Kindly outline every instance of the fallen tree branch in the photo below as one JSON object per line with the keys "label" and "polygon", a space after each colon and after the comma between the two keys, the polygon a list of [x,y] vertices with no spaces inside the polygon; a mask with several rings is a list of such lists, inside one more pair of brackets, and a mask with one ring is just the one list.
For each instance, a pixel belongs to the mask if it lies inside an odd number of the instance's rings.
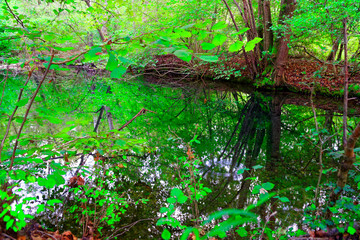
{"label": "fallen tree branch", "polygon": [[324,63],[322,64],[326,63],[326,62],[318,58],[314,55],[309,52],[306,48],[307,47],[301,46],[292,46],[295,48],[302,48],[305,52],[306,53],[311,57],[320,62],[320,63]]}

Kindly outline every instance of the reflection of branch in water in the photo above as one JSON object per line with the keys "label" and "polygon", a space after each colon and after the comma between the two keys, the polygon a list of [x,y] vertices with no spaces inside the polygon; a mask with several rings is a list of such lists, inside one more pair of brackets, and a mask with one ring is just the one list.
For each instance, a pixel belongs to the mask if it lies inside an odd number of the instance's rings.
{"label": "reflection of branch in water", "polygon": [[[231,156],[231,160],[230,173],[229,177],[225,178],[217,185],[220,186],[214,193],[216,192],[209,201],[210,204],[216,202],[215,200],[225,191],[226,191],[229,184],[233,179],[233,174],[234,172],[240,164],[246,154],[245,168],[251,169],[255,164],[261,149],[261,146],[265,138],[267,124],[263,123],[270,120],[269,115],[269,109],[265,102],[255,96],[252,96],[241,110],[239,107],[239,118],[235,126],[230,138],[227,142],[225,147],[219,157],[219,159],[225,159]],[[240,189],[233,197],[234,200],[240,193],[238,205],[243,205],[247,197],[247,193],[251,183],[248,177],[250,177],[250,172],[244,172]],[[230,149],[230,147],[233,142],[234,144]],[[230,204],[228,201],[225,205]],[[223,158],[223,157],[226,152],[226,156]]]}
{"label": "reflection of branch in water", "polygon": [[142,115],[146,114],[146,112],[149,112],[156,113],[152,111],[144,108],[142,109],[130,120],[118,129],[118,131],[120,131],[126,127],[138,117]]}

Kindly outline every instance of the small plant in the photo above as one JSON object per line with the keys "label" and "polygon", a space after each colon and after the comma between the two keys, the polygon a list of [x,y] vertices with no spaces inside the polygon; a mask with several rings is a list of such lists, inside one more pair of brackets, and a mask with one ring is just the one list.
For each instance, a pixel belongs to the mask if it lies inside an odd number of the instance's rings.
{"label": "small plant", "polygon": [[266,77],[262,78],[261,80],[257,80],[255,84],[256,87],[273,86],[275,84],[274,80],[270,78]]}

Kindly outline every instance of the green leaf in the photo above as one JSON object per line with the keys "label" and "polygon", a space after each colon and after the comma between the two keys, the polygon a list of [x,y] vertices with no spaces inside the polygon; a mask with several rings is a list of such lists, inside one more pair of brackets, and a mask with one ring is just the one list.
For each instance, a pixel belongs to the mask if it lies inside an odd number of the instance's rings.
{"label": "green leaf", "polygon": [[123,139],[119,139],[115,141],[115,144],[119,145],[120,147],[124,147],[126,145],[126,141],[122,140]]}
{"label": "green leaf", "polygon": [[186,38],[191,37],[191,33],[185,30],[181,29],[178,30],[182,30],[175,33],[177,33],[181,36],[180,37]]}
{"label": "green leaf", "polygon": [[168,220],[165,218],[161,218],[157,221],[156,226],[160,226],[166,224],[167,224]]}
{"label": "green leaf", "polygon": [[65,51],[63,52],[68,51],[75,49],[74,47],[55,47],[57,46],[53,47],[54,49],[60,51]]}
{"label": "green leaf", "polygon": [[167,198],[167,202],[170,203],[175,203],[176,201],[176,199],[172,197],[171,198]]}
{"label": "green leaf", "polygon": [[170,239],[171,235],[171,233],[166,229],[164,229],[164,230],[161,236],[162,236],[162,238],[166,240]]}
{"label": "green leaf", "polygon": [[185,29],[193,27],[195,24],[193,24],[195,23],[191,24],[181,27],[183,29]]}
{"label": "green leaf", "polygon": [[216,56],[200,55],[202,56],[199,56],[200,59],[204,61],[211,62],[216,62],[218,61],[218,57]]}
{"label": "green leaf", "polygon": [[53,117],[47,117],[47,119],[50,123],[54,124],[58,124],[62,123],[62,119],[57,118]]}
{"label": "green leaf", "polygon": [[198,34],[198,40],[201,41],[205,39],[208,35],[209,33],[208,32],[204,30],[200,30],[200,32]]}
{"label": "green leaf", "polygon": [[182,60],[188,62],[190,62],[192,58],[192,56],[190,52],[185,50],[178,50],[174,52],[174,56],[175,55]]}
{"label": "green leaf", "polygon": [[212,191],[210,188],[204,187],[203,190],[208,193],[211,193]]}
{"label": "green leaf", "polygon": [[[1,212],[0,217],[0,218],[4,216],[9,210],[10,209],[6,208]],[[5,219],[5,217],[3,218]],[[4,221],[5,221],[6,220],[4,220]]]}
{"label": "green leaf", "polygon": [[189,239],[189,235],[192,233],[194,233],[195,237],[195,239],[200,239],[199,230],[196,228],[191,227],[187,227],[183,233],[180,239],[181,240],[185,240]]}
{"label": "green leaf", "polygon": [[60,185],[65,183],[65,180],[63,176],[57,171],[58,172],[55,172],[52,174],[48,176],[48,180],[50,181],[50,179],[54,181],[55,183],[55,185]]}
{"label": "green leaf", "polygon": [[240,237],[246,237],[248,234],[244,227],[239,227],[239,229],[235,231],[239,234]]}
{"label": "green leaf", "polygon": [[262,41],[262,38],[256,37],[254,39],[248,42],[248,43],[255,44],[256,44]]}
{"label": "green leaf", "polygon": [[26,99],[24,99],[20,100],[20,101],[16,103],[16,106],[20,107],[25,106],[28,102],[30,100]]}
{"label": "green leaf", "polygon": [[13,219],[12,219],[6,223],[6,229],[10,229],[8,228],[12,227],[13,224],[15,220]]}
{"label": "green leaf", "polygon": [[50,41],[54,39],[55,37],[55,35],[43,35],[43,39],[46,41]]}
{"label": "green leaf", "polygon": [[20,170],[16,170],[14,171],[16,176],[16,180],[25,180],[26,178],[26,172],[22,170],[18,169]]}
{"label": "green leaf", "polygon": [[184,195],[178,197],[178,202],[181,204],[185,203],[187,201],[188,197]]}
{"label": "green leaf", "polygon": [[100,47],[96,47],[94,48],[93,48],[87,53],[90,58],[96,57],[97,55],[97,53],[101,53],[102,52],[102,48]]}
{"label": "green leaf", "polygon": [[282,197],[278,199],[282,202],[290,202],[290,200],[286,197]]}
{"label": "green leaf", "polygon": [[255,44],[248,44],[250,43],[246,44],[245,49],[246,52],[251,51],[255,48]]}
{"label": "green leaf", "polygon": [[171,191],[171,196],[174,197],[174,196],[178,197],[183,195],[183,193],[180,189],[176,188],[173,188]]}
{"label": "green leaf", "polygon": [[261,40],[262,42],[262,39],[257,37],[252,40],[248,42],[247,43],[245,47],[245,50],[246,52],[251,51],[255,48],[256,44],[260,42]]}
{"label": "green leaf", "polygon": [[204,225],[214,220],[216,220],[223,217],[224,216],[228,215],[230,216],[234,216],[237,218],[247,217],[250,222],[256,222],[257,215],[251,212],[246,210],[232,209],[224,209],[226,210],[221,210],[214,213],[210,215],[208,219],[203,222],[203,226]]}
{"label": "green leaf", "polygon": [[169,209],[165,207],[161,207],[160,209],[160,213],[166,213],[168,210]]}
{"label": "green leaf", "polygon": [[267,182],[263,184],[262,185],[262,186],[264,189],[269,191],[270,190],[275,186],[273,183]]}
{"label": "green leaf", "polygon": [[38,208],[36,213],[38,214],[44,211],[45,209],[45,205],[44,204],[40,204],[39,206],[38,204]]}
{"label": "green leaf", "polygon": [[229,50],[229,52],[236,52],[238,51],[243,47],[244,43],[240,41],[238,41],[230,45]]}
{"label": "green leaf", "polygon": [[48,200],[47,203],[48,205],[53,206],[58,203],[62,203],[62,201],[58,199],[50,199],[52,200]]}
{"label": "green leaf", "polygon": [[216,46],[215,45],[211,43],[204,42],[200,44],[202,45],[201,46],[203,50],[211,50],[215,48]]}
{"label": "green leaf", "polygon": [[215,46],[219,46],[223,44],[226,40],[227,38],[226,36],[221,34],[217,34],[214,38],[212,42]]}
{"label": "green leaf", "polygon": [[111,72],[110,76],[111,78],[115,78],[119,79],[122,78],[122,77],[126,72],[127,69],[125,67],[121,66],[116,68]]}
{"label": "green leaf", "polygon": [[10,220],[10,216],[7,215],[2,219],[6,222],[8,222]]}
{"label": "green leaf", "polygon": [[242,34],[249,30],[251,28],[245,28],[235,33],[231,34],[233,36]]}
{"label": "green leaf", "polygon": [[258,194],[260,192],[261,186],[260,185],[256,185],[253,190],[252,193],[253,194]]}
{"label": "green leaf", "polygon": [[46,186],[46,179],[42,178],[38,178],[37,181],[38,185],[41,186]]}
{"label": "green leaf", "polygon": [[349,226],[347,230],[347,232],[351,235],[355,234],[356,233],[356,229],[350,226]]}
{"label": "green leaf", "polygon": [[256,170],[256,169],[260,169],[264,167],[260,165],[254,165],[256,166],[251,167]]}
{"label": "green leaf", "polygon": [[222,29],[227,27],[227,25],[225,21],[221,21],[217,23],[210,29],[213,30],[217,30]]}
{"label": "green leaf", "polygon": [[111,71],[113,71],[116,67],[117,69],[118,63],[118,61],[115,55],[111,53],[110,53],[108,62],[106,66],[106,70]]}
{"label": "green leaf", "polygon": [[126,58],[120,56],[120,57],[117,58],[123,63],[128,64],[135,64],[133,61]]}
{"label": "green leaf", "polygon": [[56,181],[52,178],[51,177],[47,179],[42,178],[38,178],[37,181],[40,187],[41,186],[49,188],[53,188],[56,184]]}

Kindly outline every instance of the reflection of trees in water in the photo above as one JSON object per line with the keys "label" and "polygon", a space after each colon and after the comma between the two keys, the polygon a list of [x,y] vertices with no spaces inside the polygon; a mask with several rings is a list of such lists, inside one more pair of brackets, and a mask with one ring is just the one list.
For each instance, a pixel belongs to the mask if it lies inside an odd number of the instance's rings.
{"label": "reflection of trees in water", "polygon": [[[166,140],[175,133],[185,142],[189,142],[196,132],[201,143],[192,145],[196,155],[204,160],[204,166],[200,166],[203,177],[202,183],[214,191],[200,202],[200,212],[203,217],[221,208],[233,207],[238,208],[243,208],[255,199],[250,193],[254,183],[249,177],[256,177],[258,182],[273,182],[278,190],[285,189],[295,185],[307,187],[315,184],[318,172],[318,166],[316,160],[317,149],[310,143],[306,143],[300,147],[296,145],[301,137],[301,133],[308,132],[312,127],[311,110],[295,106],[288,107],[284,105],[283,110],[288,114],[281,116],[283,103],[288,96],[265,96],[259,93],[253,93],[248,95],[238,92],[229,92],[213,91],[206,89],[177,89],[155,88],[142,88],[143,93],[136,92],[139,98],[146,97],[145,104],[141,105],[158,113],[147,117],[152,121],[149,126],[134,122],[132,126],[140,136],[139,128],[143,130],[149,138],[149,142],[158,148],[157,155],[151,162],[154,171],[161,168],[161,176],[157,179],[166,181],[166,187],[155,189],[145,173],[141,181],[153,188],[154,199],[150,198],[149,204],[144,207],[128,210],[129,215],[125,221],[133,222],[142,219],[146,219],[152,215],[166,202],[166,191],[180,183],[174,177],[174,170],[169,164],[169,159],[185,155],[184,148],[180,147],[178,143]],[[277,206],[274,200],[270,200],[270,205],[264,205],[260,212],[263,220],[277,209],[278,213],[271,218],[270,227],[274,224],[275,216],[281,221],[291,214],[289,222],[300,222],[300,214],[293,214],[281,205]],[[311,192],[305,193],[301,190],[296,190],[287,195],[294,207],[302,209],[304,202],[310,202]],[[334,129],[331,112],[326,118],[326,125],[330,129]],[[190,206],[183,205],[180,209],[186,216],[191,215]],[[244,168],[251,169],[238,176],[237,171]],[[254,165],[261,165],[265,168],[254,171]],[[181,219],[190,225],[193,222],[186,222],[192,216]],[[142,229],[146,225],[151,226],[152,222],[143,222]],[[135,188],[130,184],[121,190]],[[133,233],[141,230],[134,226]],[[280,137],[284,138],[280,145]]]}
{"label": "reflection of trees in water", "polygon": [[[231,94],[237,103],[236,115],[225,125],[212,127],[218,132],[216,136],[221,135],[223,128],[227,128],[228,134],[222,136],[227,139],[223,143],[218,159],[218,163],[223,164],[228,164],[228,174],[213,178],[217,175],[211,171],[206,172],[208,177],[212,179],[211,184],[213,184],[213,192],[206,201],[204,205],[204,211],[211,209],[230,207],[244,208],[248,200],[251,184],[250,178],[253,174],[252,167],[259,163],[259,155],[261,159],[265,157],[265,151],[261,150],[267,135],[270,135],[271,129],[272,100],[259,94],[252,94],[246,99],[238,100],[242,97],[241,93],[235,92]],[[239,177],[236,173],[240,168],[250,169],[243,172],[241,179],[239,186]],[[208,168],[215,168],[215,166],[211,166]]]}

